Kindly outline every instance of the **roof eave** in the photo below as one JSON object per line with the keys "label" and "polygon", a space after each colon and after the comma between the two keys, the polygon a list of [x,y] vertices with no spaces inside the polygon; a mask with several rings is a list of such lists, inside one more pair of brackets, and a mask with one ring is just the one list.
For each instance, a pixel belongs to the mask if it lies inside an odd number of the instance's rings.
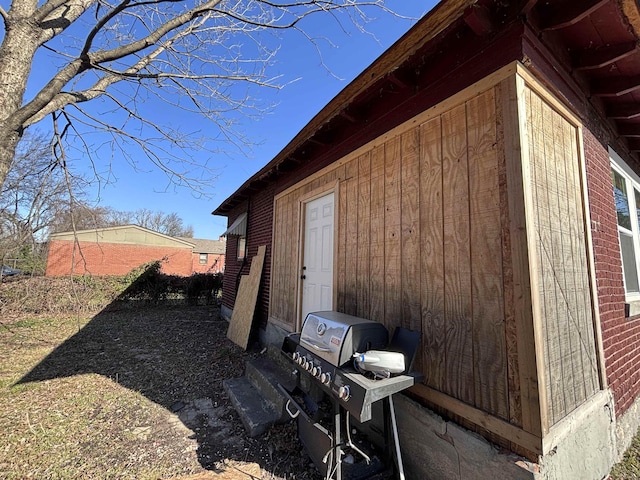
{"label": "roof eave", "polygon": [[284,161],[307,142],[325,125],[348,108],[353,99],[364,92],[396,69],[425,45],[440,34],[458,19],[462,18],[466,9],[471,5],[475,4],[477,0],[442,0],[413,27],[387,50],[337,95],[286,145],[282,151],[261,169],[247,180],[231,195],[220,204],[211,214],[226,216],[233,208],[244,201],[254,184],[261,182],[269,182],[272,176]]}

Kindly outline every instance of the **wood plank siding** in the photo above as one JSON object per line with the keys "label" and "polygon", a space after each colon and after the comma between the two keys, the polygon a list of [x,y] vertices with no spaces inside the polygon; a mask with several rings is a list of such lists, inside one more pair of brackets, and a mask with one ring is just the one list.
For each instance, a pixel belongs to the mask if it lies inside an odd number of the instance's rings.
{"label": "wood plank siding", "polygon": [[305,201],[331,190],[336,193],[334,309],[381,322],[391,331],[398,325],[422,332],[422,348],[415,363],[426,377],[416,393],[445,409],[526,448],[539,453],[544,432],[599,390],[597,352],[595,347],[579,141],[579,126],[562,115],[543,97],[527,86],[514,69],[502,72],[431,109],[277,195],[274,206],[272,282],[269,319],[291,331],[299,328],[301,213]]}
{"label": "wood plank siding", "polygon": [[579,133],[577,128],[528,87],[525,93],[531,175],[532,214],[538,277],[538,291],[532,293],[539,295],[544,357],[546,373],[545,392],[550,426],[556,423],[600,389],[588,266],[584,211],[582,207],[582,185],[578,146]]}

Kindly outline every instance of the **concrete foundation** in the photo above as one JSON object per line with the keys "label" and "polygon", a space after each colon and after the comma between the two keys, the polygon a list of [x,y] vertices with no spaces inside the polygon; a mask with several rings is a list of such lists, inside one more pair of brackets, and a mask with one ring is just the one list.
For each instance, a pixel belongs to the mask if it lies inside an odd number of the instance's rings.
{"label": "concrete foundation", "polygon": [[622,460],[624,453],[630,446],[635,435],[640,427],[640,398],[638,398],[625,413],[618,418],[616,422],[615,432],[616,448],[616,462]]}
{"label": "concrete foundation", "polygon": [[540,478],[517,462],[524,462],[521,457],[502,453],[493,445],[478,435],[442,418],[403,395],[395,395],[394,400],[406,478],[417,479],[421,478],[433,480],[487,480],[530,480]]}
{"label": "concrete foundation", "polygon": [[553,427],[544,440],[544,449],[547,453],[540,458],[540,474],[542,479],[583,480],[599,480],[607,477],[612,466],[616,460],[615,417],[613,409],[613,399],[610,391],[601,391]]}
{"label": "concrete foundation", "polygon": [[[480,436],[452,422],[447,421],[403,395],[394,396],[403,457],[407,478],[428,478],[432,480],[466,479],[553,480],[600,480],[607,477],[611,467],[616,462],[616,444],[611,393],[603,390],[553,428],[545,440],[545,455],[539,457],[539,464],[532,463],[516,455],[506,453]],[[626,429],[619,429],[623,435],[632,437],[637,427],[630,424]],[[635,406],[640,409],[640,402]]]}
{"label": "concrete foundation", "polygon": [[226,305],[221,305],[220,312],[222,318],[228,322],[230,322],[232,315],[233,310],[228,307],[224,306]]}
{"label": "concrete foundation", "polygon": [[259,329],[259,340],[262,345],[269,346],[274,346],[278,348],[281,348],[284,337],[289,334],[289,332],[271,322],[268,322],[266,329]]}

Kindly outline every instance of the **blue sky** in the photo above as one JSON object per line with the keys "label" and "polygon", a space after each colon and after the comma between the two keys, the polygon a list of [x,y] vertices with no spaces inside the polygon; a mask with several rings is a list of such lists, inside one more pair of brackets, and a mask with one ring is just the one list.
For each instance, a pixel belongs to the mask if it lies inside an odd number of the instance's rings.
{"label": "blue sky", "polygon": [[[280,49],[271,73],[282,75],[281,81],[288,84],[280,90],[262,89],[257,92],[263,102],[274,105],[270,112],[257,119],[241,119],[238,127],[255,145],[250,152],[236,152],[229,155],[220,155],[211,159],[219,175],[210,191],[210,198],[197,198],[185,189],[166,189],[167,181],[163,174],[146,168],[141,172],[136,172],[120,158],[112,161],[113,175],[118,181],[102,187],[100,194],[100,205],[129,212],[142,208],[178,213],[185,223],[194,227],[194,236],[198,238],[217,238],[226,228],[226,218],[211,215],[212,210],[231,194],[254,173],[274,157],[303,127],[326,104],[354,78],[402,35],[436,3],[432,0],[386,0],[386,5],[406,18],[401,18],[379,12],[375,13],[376,19],[366,26],[371,35],[357,32],[354,27],[348,35],[338,29],[329,17],[317,16],[302,27],[315,35],[325,35],[331,39],[333,46],[320,42],[323,47],[321,60],[311,43],[295,32],[285,32],[280,39]],[[182,120],[190,131],[207,132],[207,120],[190,117]],[[159,105],[153,105],[154,115],[176,115]],[[180,121],[180,117],[169,117],[168,120]]]}

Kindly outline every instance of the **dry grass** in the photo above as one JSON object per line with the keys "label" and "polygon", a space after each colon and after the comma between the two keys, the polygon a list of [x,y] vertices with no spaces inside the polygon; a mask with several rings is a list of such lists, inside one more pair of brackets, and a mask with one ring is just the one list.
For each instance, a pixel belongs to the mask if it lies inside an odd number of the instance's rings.
{"label": "dry grass", "polygon": [[0,478],[13,479],[156,479],[223,469],[223,465],[240,465],[255,462],[261,466],[263,479],[297,479],[314,478],[307,457],[300,451],[293,424],[279,426],[259,439],[248,439],[222,388],[222,380],[242,375],[245,360],[258,356],[258,352],[245,352],[226,339],[227,323],[220,319],[216,306],[112,309],[78,316],[58,314],[6,314],[0,326]]}
{"label": "dry grass", "polygon": [[[0,452],[0,477],[11,479],[34,478],[158,478],[199,471],[196,451],[197,445],[180,431],[169,431],[170,442],[157,441],[163,430],[171,430],[168,411],[142,394],[118,383],[118,372],[108,375],[91,371],[84,365],[73,364],[72,355],[56,353],[55,349],[65,341],[82,332],[92,318],[40,317],[16,322],[4,328],[0,336],[0,429],[3,433],[3,446]],[[49,362],[43,370],[56,367],[50,376],[43,371],[42,364],[49,355]],[[77,354],[78,362],[86,362],[86,350]],[[94,351],[97,356],[108,355],[107,348]],[[32,370],[33,381],[21,382]],[[155,438],[145,437],[144,432],[154,430]]]}
{"label": "dry grass", "polygon": [[[118,289],[96,292],[85,286],[75,293],[64,280],[30,279],[28,284],[10,283],[0,285],[0,430],[0,479],[158,479],[225,469],[225,465],[243,466],[254,462],[261,466],[263,479],[311,479],[319,478],[297,442],[294,424],[277,426],[261,438],[253,439],[247,437],[222,388],[222,380],[242,375],[245,360],[258,356],[258,352],[244,352],[226,338],[227,323],[221,320],[217,307],[157,307],[117,309],[107,301]],[[620,463],[611,472],[611,480],[640,479],[640,433]],[[78,307],[73,299],[76,294],[88,302]],[[203,411],[190,408],[203,402],[207,408]],[[77,314],[60,313],[71,309]]]}
{"label": "dry grass", "polygon": [[610,474],[610,480],[623,480],[640,479],[640,430],[633,440],[631,445],[626,452],[622,461],[614,466]]}

